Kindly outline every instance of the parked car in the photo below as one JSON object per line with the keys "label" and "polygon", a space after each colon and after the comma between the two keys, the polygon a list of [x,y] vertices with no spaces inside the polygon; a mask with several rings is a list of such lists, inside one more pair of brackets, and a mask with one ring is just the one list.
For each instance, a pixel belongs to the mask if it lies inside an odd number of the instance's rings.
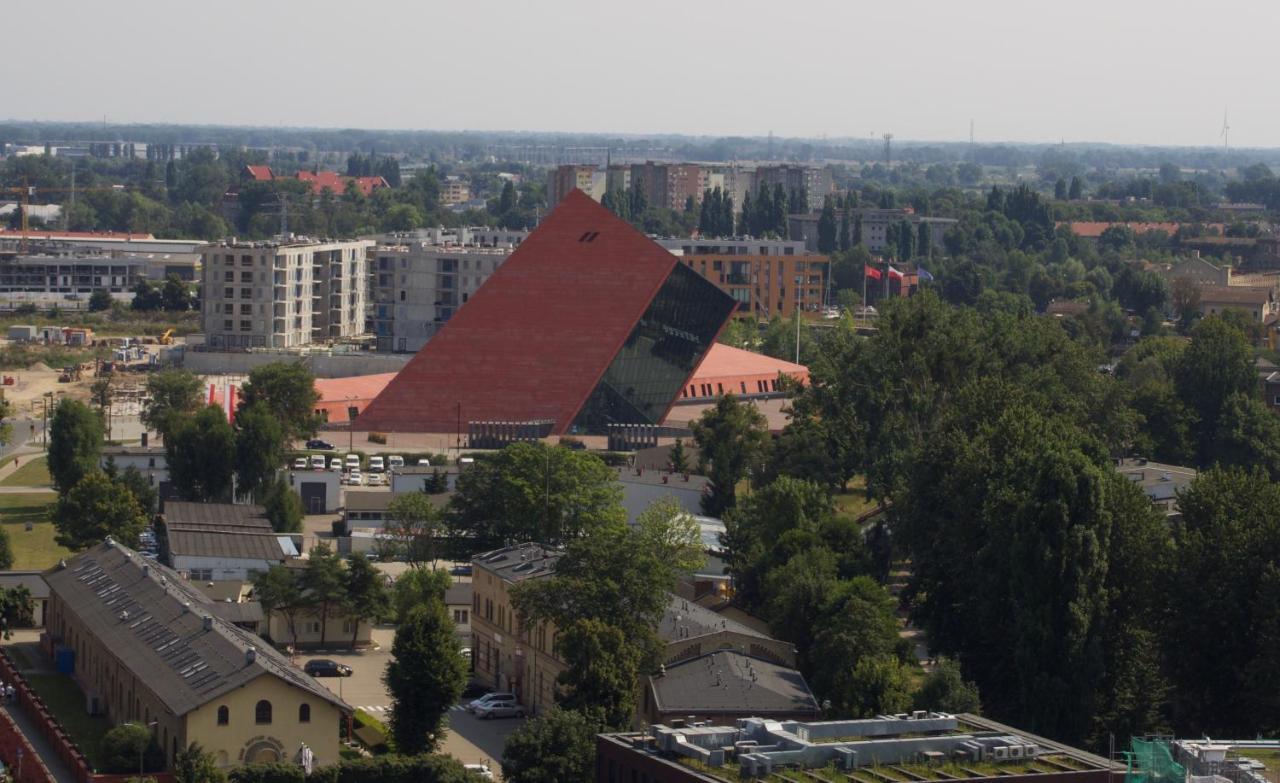
{"label": "parked car", "polygon": [[310,464],[312,469],[323,470],[326,468],[326,460],[324,456],[320,455],[314,455],[311,457]]}
{"label": "parked car", "polygon": [[362,475],[359,469],[352,469],[349,474],[347,479],[347,483],[352,486],[360,486],[362,483]]}
{"label": "parked car", "polygon": [[428,458],[419,458],[416,463],[417,466],[422,467],[430,467],[431,464]]}
{"label": "parked car", "polygon": [[299,457],[294,460],[293,464],[293,468],[297,470],[305,470],[308,466],[308,461],[306,457]]}
{"label": "parked car", "polygon": [[488,720],[496,718],[506,718],[510,717],[523,718],[525,713],[523,707],[513,699],[496,699],[476,708],[475,713],[476,717],[483,720]]}
{"label": "parked car", "polygon": [[342,460],[334,456],[329,462],[329,469],[332,471],[341,471],[343,467]]}
{"label": "parked car", "polygon": [[467,711],[473,713],[479,708],[488,704],[489,702],[497,700],[508,701],[514,701],[514,694],[507,692],[490,692],[472,701],[466,705]]}
{"label": "parked car", "polygon": [[450,574],[456,576],[468,576],[472,575],[472,566],[469,564],[458,564],[451,569]]}
{"label": "parked car", "polygon": [[385,468],[384,459],[380,456],[374,456],[369,458],[368,468],[370,472],[382,472]]}
{"label": "parked car", "polygon": [[384,474],[380,473],[371,473],[368,478],[368,486],[382,486],[386,485],[386,478]]}
{"label": "parked car", "polygon": [[352,668],[329,659],[314,659],[307,662],[304,667],[304,671],[309,675],[315,677],[330,677],[334,676],[343,677],[347,677],[352,675]]}
{"label": "parked car", "polygon": [[345,467],[350,470],[360,468],[360,457],[356,454],[347,454],[345,458]]}
{"label": "parked car", "polygon": [[464,769],[471,773],[482,780],[495,780],[493,773],[487,765],[483,764],[464,764]]}
{"label": "parked car", "polygon": [[398,455],[392,455],[387,458],[387,463],[389,468],[399,468],[405,466],[405,461],[403,457]]}
{"label": "parked car", "polygon": [[306,442],[306,449],[319,450],[334,450],[335,446],[331,443],[320,439],[313,439]]}

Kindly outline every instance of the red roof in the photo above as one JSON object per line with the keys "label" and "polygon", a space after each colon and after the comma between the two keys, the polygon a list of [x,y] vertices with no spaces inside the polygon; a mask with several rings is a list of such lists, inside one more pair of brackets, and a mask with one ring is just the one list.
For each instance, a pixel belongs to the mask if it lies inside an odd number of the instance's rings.
{"label": "red roof", "polygon": [[326,189],[331,190],[334,194],[339,196],[344,193],[348,182],[354,181],[361,193],[367,197],[377,188],[389,187],[385,179],[379,176],[363,177],[349,177],[328,171],[311,172],[307,171],[299,171],[296,176],[299,180],[310,182],[314,194],[319,195]]}
{"label": "red roof", "polygon": [[1060,224],[1079,237],[1096,239],[1100,237],[1105,230],[1112,227],[1127,227],[1136,234],[1141,234],[1153,231],[1163,231],[1171,236],[1177,233],[1181,224],[1172,222],[1070,222]]}
{"label": "red roof", "polygon": [[[62,231],[28,230],[25,234],[28,238],[51,239],[61,238],[74,239],[149,240],[154,239],[153,234],[137,232],[138,233],[106,231],[99,232],[87,231]],[[0,237],[9,238],[25,236],[21,229],[0,229]]]}
{"label": "red roof", "polygon": [[[451,433],[469,421],[554,421],[553,433],[565,432],[678,262],[674,256],[577,189],[570,193],[411,361],[363,413],[357,423],[361,430],[400,432]],[[707,283],[712,296],[724,297],[726,320],[732,304],[728,297]]]}
{"label": "red roof", "polygon": [[316,408],[327,413],[326,422],[348,422],[348,408],[353,406],[362,411],[395,377],[397,373],[382,373],[380,374],[334,378],[318,378],[315,382],[315,387],[320,396]]}
{"label": "red roof", "polygon": [[761,375],[775,378],[781,373],[800,379],[808,379],[808,368],[802,365],[722,344],[717,342],[708,352],[691,379],[690,383],[707,382],[717,378]]}
{"label": "red roof", "polygon": [[274,174],[269,166],[259,165],[247,165],[245,168],[250,178],[259,181],[270,181],[274,179]]}

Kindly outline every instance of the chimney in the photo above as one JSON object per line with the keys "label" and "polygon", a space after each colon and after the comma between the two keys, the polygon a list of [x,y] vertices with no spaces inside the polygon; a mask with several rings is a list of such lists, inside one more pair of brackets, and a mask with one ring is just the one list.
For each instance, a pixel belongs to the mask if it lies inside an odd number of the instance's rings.
{"label": "chimney", "polygon": [[256,648],[250,645],[245,652],[245,661],[247,665],[252,664],[256,661]]}

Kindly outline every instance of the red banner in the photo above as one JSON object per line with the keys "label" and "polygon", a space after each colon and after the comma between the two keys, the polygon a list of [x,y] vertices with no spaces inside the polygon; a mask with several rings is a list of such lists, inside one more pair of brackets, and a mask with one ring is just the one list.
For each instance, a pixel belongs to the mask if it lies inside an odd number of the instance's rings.
{"label": "red banner", "polygon": [[881,271],[868,265],[864,265],[864,272],[866,277],[877,280],[881,280],[882,276]]}

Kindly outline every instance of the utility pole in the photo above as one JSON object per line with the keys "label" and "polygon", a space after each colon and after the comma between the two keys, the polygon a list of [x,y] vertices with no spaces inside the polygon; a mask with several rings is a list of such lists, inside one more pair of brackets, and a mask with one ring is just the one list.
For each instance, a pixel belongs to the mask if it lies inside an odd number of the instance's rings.
{"label": "utility pole", "polygon": [[883,135],[884,143],[884,153],[886,166],[891,166],[891,142],[894,136],[892,133],[886,133]]}

